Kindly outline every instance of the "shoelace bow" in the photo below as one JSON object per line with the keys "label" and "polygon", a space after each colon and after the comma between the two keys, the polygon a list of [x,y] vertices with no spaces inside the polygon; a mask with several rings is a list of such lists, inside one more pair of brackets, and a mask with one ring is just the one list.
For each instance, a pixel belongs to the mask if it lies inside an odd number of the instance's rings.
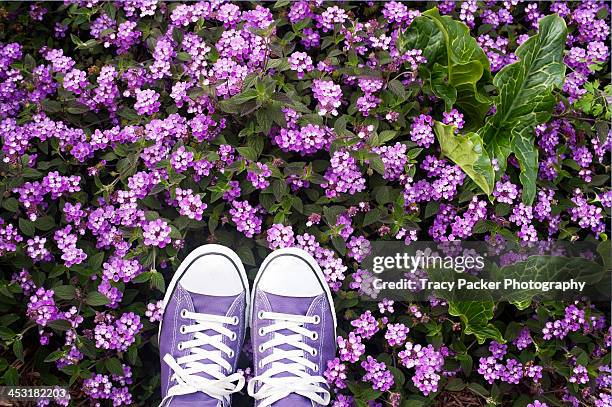
{"label": "shoelace bow", "polygon": [[[310,375],[305,369],[318,372],[318,365],[307,359],[305,353],[317,356],[317,350],[306,344],[302,338],[307,337],[316,340],[318,334],[305,328],[304,323],[317,324],[321,321],[319,316],[307,316],[270,312],[259,312],[258,319],[273,320],[271,324],[260,329],[258,333],[261,336],[274,332],[273,338],[259,346],[260,353],[272,348],[271,353],[258,362],[260,369],[271,363],[270,368],[260,375],[255,377],[249,381],[247,389],[249,395],[257,400],[262,400],[258,407],[267,407],[293,393],[299,394],[321,405],[327,405],[330,400],[330,392],[323,387],[327,385],[326,380],[321,376]],[[289,345],[295,349],[287,350],[279,348],[280,345]],[[283,373],[291,374],[285,377],[273,377]],[[294,333],[287,335],[278,332],[284,330]],[[256,393],[255,387],[257,383],[262,384]],[[292,362],[281,364],[280,360]]]}
{"label": "shoelace bow", "polygon": [[[190,394],[200,391],[218,400],[228,402],[231,394],[240,391],[246,382],[242,373],[236,373],[226,376],[222,371],[230,371],[234,369],[222,354],[226,354],[230,358],[234,356],[234,351],[221,341],[227,336],[232,341],[236,340],[236,334],[223,325],[236,325],[240,322],[237,317],[230,317],[198,313],[181,310],[181,316],[186,319],[192,319],[197,323],[190,325],[181,325],[181,334],[194,333],[193,339],[178,344],[178,350],[190,349],[190,353],[175,360],[172,355],[166,354],[163,359],[169,366],[173,372],[171,380],[178,382],[169,389],[166,397],[162,401],[162,406],[167,399],[174,396]],[[211,336],[203,332],[211,330],[219,334]],[[201,347],[207,345],[212,346],[216,350],[206,350]],[[215,379],[199,376],[198,373],[206,373]],[[205,359],[213,363],[202,363]]]}

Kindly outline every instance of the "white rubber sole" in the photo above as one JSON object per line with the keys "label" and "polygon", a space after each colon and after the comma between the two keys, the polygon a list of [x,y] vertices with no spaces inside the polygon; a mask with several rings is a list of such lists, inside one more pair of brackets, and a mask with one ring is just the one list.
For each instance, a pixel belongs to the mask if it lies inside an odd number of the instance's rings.
{"label": "white rubber sole", "polygon": [[[245,291],[245,317],[244,326],[245,330],[249,326],[251,313],[250,302],[251,297],[247,275],[242,262],[237,254],[228,247],[216,244],[207,244],[198,247],[188,254],[186,258],[181,263],[175,272],[166,290],[163,301],[162,308],[162,315],[176,286],[176,285],[189,265],[199,257],[203,255],[216,253],[224,255],[231,259],[233,263],[237,266]],[[161,333],[163,319],[160,322],[158,332],[158,343]]]}
{"label": "white rubber sole", "polygon": [[[253,288],[251,292],[251,305],[254,301],[254,298],[258,283],[261,277],[263,271],[272,260],[279,255],[288,254],[296,256],[305,261],[311,266],[323,288],[331,308],[334,326],[334,336],[336,338],[337,318],[331,291],[325,279],[325,277],[319,265],[313,257],[303,249],[292,247],[275,250],[266,257],[260,267],[254,281]],[[250,315],[249,322],[252,322],[253,315]],[[288,270],[286,271],[289,273],[292,271]]]}

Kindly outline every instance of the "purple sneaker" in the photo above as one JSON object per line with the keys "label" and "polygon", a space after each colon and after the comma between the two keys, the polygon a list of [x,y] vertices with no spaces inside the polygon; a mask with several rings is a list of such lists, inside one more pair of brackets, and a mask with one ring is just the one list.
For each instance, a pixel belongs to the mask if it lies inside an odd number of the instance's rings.
{"label": "purple sneaker", "polygon": [[256,399],[255,406],[260,407],[275,406],[308,407],[327,405],[331,399],[327,383],[323,375],[327,361],[335,357],[336,331],[336,320],[331,293],[320,268],[314,258],[304,251],[296,248],[285,248],[273,252],[263,262],[256,277],[252,292],[251,333],[253,343],[255,376],[248,384],[248,394]]}
{"label": "purple sneaker", "polygon": [[159,348],[161,360],[161,370],[162,406],[173,407],[224,407],[229,405],[231,394],[241,390],[245,381],[242,373],[235,373],[238,357],[244,340],[249,310],[249,292],[247,276],[239,258],[230,248],[212,244],[199,247],[189,254],[176,271],[168,287],[164,300],[163,316],[159,330]]}

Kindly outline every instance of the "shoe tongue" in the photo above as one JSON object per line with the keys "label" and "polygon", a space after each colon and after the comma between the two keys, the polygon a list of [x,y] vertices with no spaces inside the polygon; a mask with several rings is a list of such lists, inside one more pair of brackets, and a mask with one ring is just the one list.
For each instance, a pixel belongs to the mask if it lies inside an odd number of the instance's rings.
{"label": "shoe tongue", "polygon": [[[288,297],[267,293],[266,292],[272,312],[282,313],[296,315],[306,316],[313,302],[318,297]],[[310,399],[300,395],[293,393],[283,399],[274,403],[272,407],[293,407],[312,406]],[[281,345],[277,347],[283,350],[294,350],[297,349],[290,345]],[[289,377],[294,375],[290,373],[282,372],[274,377]],[[286,335],[296,334],[289,330],[281,330],[276,332]],[[277,363],[286,363],[286,360],[282,360]]]}
{"label": "shoe tongue", "polygon": [[216,407],[220,404],[218,400],[208,396],[201,393],[195,394],[190,394],[175,396],[173,397],[171,402],[166,407]]}
{"label": "shoe tongue", "polygon": [[283,313],[288,314],[305,316],[316,297],[289,297],[267,293],[266,292],[272,312]]}
{"label": "shoe tongue", "polygon": [[[191,294],[192,300],[194,307],[194,312],[215,315],[226,316],[227,312],[238,296],[215,296],[199,294]],[[186,291],[190,291],[187,288],[183,287]]]}
{"label": "shoe tongue", "polygon": [[[238,297],[245,294],[241,294],[234,296],[214,296],[195,293],[190,292],[193,305],[193,312],[197,313],[226,316],[233,303],[238,300]],[[179,402],[185,404],[178,404],[179,407],[216,407],[219,400],[198,391],[198,393],[179,396],[174,398]],[[202,345],[201,349],[209,351],[221,352],[222,356],[226,355],[211,345]],[[213,330],[201,331],[208,336],[219,336],[222,335]],[[216,380],[212,375],[202,372],[196,375],[211,380]],[[200,363],[211,364],[211,360],[201,360]],[[184,290],[189,292],[188,288],[181,286]],[[195,324],[197,321],[191,321]],[[170,407],[174,407],[173,403]],[[225,374],[232,374],[230,372]]]}
{"label": "shoe tongue", "polygon": [[286,397],[272,404],[272,407],[312,407],[312,401],[306,397],[293,393]]}

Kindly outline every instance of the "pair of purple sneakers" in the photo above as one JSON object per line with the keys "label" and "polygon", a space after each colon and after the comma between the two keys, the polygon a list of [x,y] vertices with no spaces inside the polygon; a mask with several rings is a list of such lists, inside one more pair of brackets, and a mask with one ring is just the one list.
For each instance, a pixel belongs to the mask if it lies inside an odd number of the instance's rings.
{"label": "pair of purple sneakers", "polygon": [[311,407],[329,404],[330,396],[323,374],[326,364],[335,355],[336,319],[331,294],[320,268],[314,258],[301,249],[287,248],[274,251],[263,262],[256,277],[251,295],[245,270],[237,254],[227,247],[216,245],[204,245],[191,252],[178,268],[169,285],[164,300],[163,318],[159,329],[159,346],[161,361],[162,407],[223,407],[231,405],[231,394],[240,391],[246,382],[243,374],[236,371],[239,354],[243,344],[247,325],[251,327],[255,376],[247,383],[248,394],[254,398],[256,407]]}

